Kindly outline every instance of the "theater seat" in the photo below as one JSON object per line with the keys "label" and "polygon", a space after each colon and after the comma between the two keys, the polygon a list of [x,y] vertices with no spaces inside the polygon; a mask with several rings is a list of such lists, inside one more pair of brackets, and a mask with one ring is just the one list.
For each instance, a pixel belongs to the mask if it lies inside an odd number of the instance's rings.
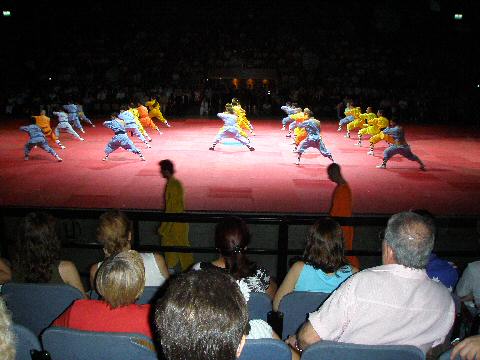
{"label": "theater seat", "polygon": [[321,341],[312,345],[303,351],[301,358],[303,360],[376,360],[425,360],[425,355],[418,347],[407,345],[362,345],[347,343],[343,343],[328,341]]}
{"label": "theater seat", "polygon": [[266,294],[262,292],[251,292],[248,303],[247,302],[248,307],[249,317],[250,320],[255,319],[260,319],[266,321],[268,314],[272,309],[272,299]]}
{"label": "theater seat", "polygon": [[283,318],[283,323],[282,338],[285,339],[290,335],[294,335],[299,327],[306,321],[308,313],[312,312],[317,310],[323,302],[327,299],[330,294],[326,293],[297,291],[286,295],[282,298],[278,308]]}
{"label": "theater seat", "polygon": [[2,286],[2,294],[8,308],[12,315],[12,321],[17,324],[23,325],[32,331],[37,336],[57,318],[64,310],[70,306],[72,302],[79,299],[83,299],[83,294],[77,289],[65,284],[45,284],[17,283],[9,282]]}
{"label": "theater seat", "polygon": [[256,339],[252,340],[246,340],[246,342],[242,352],[238,360],[258,360],[262,359],[283,360],[291,360],[292,355],[289,346],[284,343],[283,341],[274,339]]}
{"label": "theater seat", "polygon": [[58,327],[52,327],[45,330],[41,337],[43,348],[50,353],[52,360],[103,360],[107,359],[124,360],[157,360],[157,354],[151,339],[141,334],[106,332],[90,332]]}
{"label": "theater seat", "polygon": [[16,360],[31,360],[31,356],[30,351],[33,350],[41,351],[41,347],[40,342],[38,338],[32,331],[25,327],[21,325],[17,324],[13,324],[12,329],[15,336]]}

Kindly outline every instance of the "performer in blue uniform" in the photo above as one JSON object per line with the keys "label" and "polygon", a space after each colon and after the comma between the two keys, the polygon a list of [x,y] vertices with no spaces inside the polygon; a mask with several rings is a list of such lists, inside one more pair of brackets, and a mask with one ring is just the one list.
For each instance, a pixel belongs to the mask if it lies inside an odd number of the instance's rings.
{"label": "performer in blue uniform", "polygon": [[397,154],[398,154],[412,161],[417,162],[420,166],[420,170],[425,171],[426,169],[424,164],[417,155],[412,152],[408,143],[406,142],[403,128],[397,124],[396,120],[390,120],[390,126],[382,131],[385,135],[389,135],[393,138],[395,142],[388,147],[388,148],[384,150],[383,163],[377,166],[377,168],[385,169],[387,163],[390,158]]}
{"label": "performer in blue uniform", "polygon": [[84,112],[83,107],[81,104],[75,104],[77,109],[79,119],[90,124],[92,127],[96,127],[95,126],[91,120],[86,116]]}
{"label": "performer in blue uniform", "polygon": [[24,126],[20,127],[20,130],[28,133],[30,138],[28,142],[24,145],[24,159],[29,161],[29,154],[33,148],[37,146],[41,148],[55,157],[57,161],[63,161],[54,150],[49,146],[44,134],[43,134],[42,130],[39,126],[35,124],[30,124],[32,125]]}
{"label": "performer in blue uniform", "polygon": [[79,129],[82,133],[86,133],[85,132],[81,124],[79,119],[77,106],[71,102],[70,101],[67,105],[63,105],[63,107],[67,112],[68,114],[68,118],[69,122],[73,123],[75,127]]}
{"label": "performer in blue uniform", "polygon": [[251,151],[256,150],[251,146],[249,144],[249,139],[248,139],[241,135],[241,129],[237,121],[237,117],[234,113],[233,104],[227,103],[225,107],[225,112],[216,114],[216,115],[224,121],[224,125],[218,132],[212,145],[208,150],[214,150],[216,145],[224,138],[233,138],[245,145]]}
{"label": "performer in blue uniform", "polygon": [[297,162],[294,164],[299,165],[300,163],[301,156],[309,147],[313,147],[319,150],[322,155],[329,158],[333,163],[334,160],[329,150],[328,150],[323,142],[321,135],[320,121],[314,118],[310,118],[296,125],[298,126],[296,127],[303,128],[307,131],[307,138],[301,142],[297,151],[298,155]]}
{"label": "performer in blue uniform", "polygon": [[145,138],[141,133],[135,120],[135,117],[133,113],[124,109],[120,109],[120,114],[119,112],[118,118],[124,121],[125,125],[125,129],[127,132],[131,132],[131,134],[136,136],[145,144],[147,148],[151,148],[151,146]]}
{"label": "performer in blue uniform", "polygon": [[292,104],[290,102],[286,102],[286,105],[282,106],[281,109],[283,111],[288,115],[282,119],[282,126],[281,130],[283,131],[285,130],[287,125],[293,121],[294,120],[290,118],[290,115],[297,113],[298,111],[296,103]]}
{"label": "performer in blue uniform", "polygon": [[126,150],[139,155],[141,160],[146,161],[142,153],[134,144],[131,139],[127,136],[125,128],[122,121],[118,119],[115,114],[112,114],[110,120],[103,123],[104,126],[112,130],[115,134],[105,148],[105,157],[101,160],[107,161],[110,154],[117,149],[121,147]]}
{"label": "performer in blue uniform", "polygon": [[84,139],[73,129],[68,120],[68,114],[62,111],[57,111],[52,113],[59,118],[58,119],[59,123],[55,129],[55,135],[56,135],[58,139],[60,135],[60,130],[63,130],[74,136],[76,138],[82,141],[84,141]]}

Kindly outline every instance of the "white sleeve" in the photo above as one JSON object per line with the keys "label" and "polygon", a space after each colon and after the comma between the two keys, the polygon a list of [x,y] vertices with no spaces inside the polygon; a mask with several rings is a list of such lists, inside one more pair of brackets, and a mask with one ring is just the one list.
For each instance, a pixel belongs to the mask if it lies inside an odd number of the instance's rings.
{"label": "white sleeve", "polygon": [[256,339],[269,338],[273,338],[272,333],[272,329],[270,325],[266,322],[264,320],[258,319],[254,319],[249,321],[250,326],[250,330],[247,339]]}

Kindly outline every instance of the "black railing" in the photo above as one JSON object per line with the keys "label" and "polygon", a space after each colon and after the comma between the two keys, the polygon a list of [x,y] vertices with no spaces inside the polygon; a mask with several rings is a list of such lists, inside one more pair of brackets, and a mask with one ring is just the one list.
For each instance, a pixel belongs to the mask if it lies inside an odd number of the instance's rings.
{"label": "black railing", "polygon": [[[301,255],[303,250],[299,249],[289,249],[288,228],[292,225],[310,225],[320,218],[329,214],[296,214],[221,212],[216,213],[200,212],[187,212],[179,214],[165,213],[161,211],[149,210],[121,209],[133,223],[133,248],[140,251],[181,252],[202,253],[217,253],[216,249],[212,247],[190,247],[170,246],[142,245],[140,240],[139,221],[169,221],[195,223],[218,223],[222,218],[234,214],[241,217],[249,224],[278,225],[277,249],[255,248],[249,248],[248,253],[264,255],[277,255],[277,277],[282,280],[287,271],[289,255]],[[7,217],[22,217],[32,211],[45,211],[60,219],[98,219],[100,215],[109,209],[48,208],[17,207],[0,207],[1,227],[1,234],[5,234],[4,228]],[[379,215],[357,215],[350,217],[334,217],[343,226],[385,226],[390,215],[386,214]],[[474,216],[447,216],[435,218],[437,228],[476,228],[478,219]],[[480,252],[455,251],[437,251],[438,256],[451,257],[480,257]],[[69,242],[63,246],[70,248],[101,249],[101,245],[97,242],[87,243]],[[381,252],[377,250],[348,250],[345,255],[364,256],[380,256]],[[5,236],[1,236],[2,248],[6,249]]]}

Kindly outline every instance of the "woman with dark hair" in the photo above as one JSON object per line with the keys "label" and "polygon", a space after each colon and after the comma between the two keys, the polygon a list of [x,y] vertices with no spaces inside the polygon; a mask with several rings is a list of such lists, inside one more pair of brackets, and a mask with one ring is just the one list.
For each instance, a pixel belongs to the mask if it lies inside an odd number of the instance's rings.
{"label": "woman with dark hair", "polygon": [[266,269],[249,260],[246,254],[248,245],[250,240],[250,233],[247,225],[244,220],[236,216],[232,216],[224,219],[216,225],[215,232],[215,246],[220,255],[219,258],[211,262],[201,262],[194,265],[192,269],[197,270],[215,267],[223,268],[237,280],[242,280],[248,287],[250,291],[257,292],[264,292],[273,298],[276,291],[277,285],[271,278]]}
{"label": "woman with dark hair", "polygon": [[41,212],[36,213],[34,212],[28,214],[22,221],[18,232],[17,247],[12,268],[12,281],[17,282],[40,283],[64,283],[77,288],[84,294],[85,292],[77,268],[73,262],[60,259],[61,244],[56,234],[55,226],[57,221],[51,215]]}
{"label": "woman with dark hair", "polygon": [[294,263],[278,290],[273,301],[273,309],[277,312],[281,300],[284,296],[294,291],[304,291],[330,293],[334,291],[340,284],[358,270],[346,262],[344,255],[344,244],[342,230],[339,224],[331,218],[325,218],[317,221],[311,226],[307,235],[306,244],[304,251],[302,260]]}

